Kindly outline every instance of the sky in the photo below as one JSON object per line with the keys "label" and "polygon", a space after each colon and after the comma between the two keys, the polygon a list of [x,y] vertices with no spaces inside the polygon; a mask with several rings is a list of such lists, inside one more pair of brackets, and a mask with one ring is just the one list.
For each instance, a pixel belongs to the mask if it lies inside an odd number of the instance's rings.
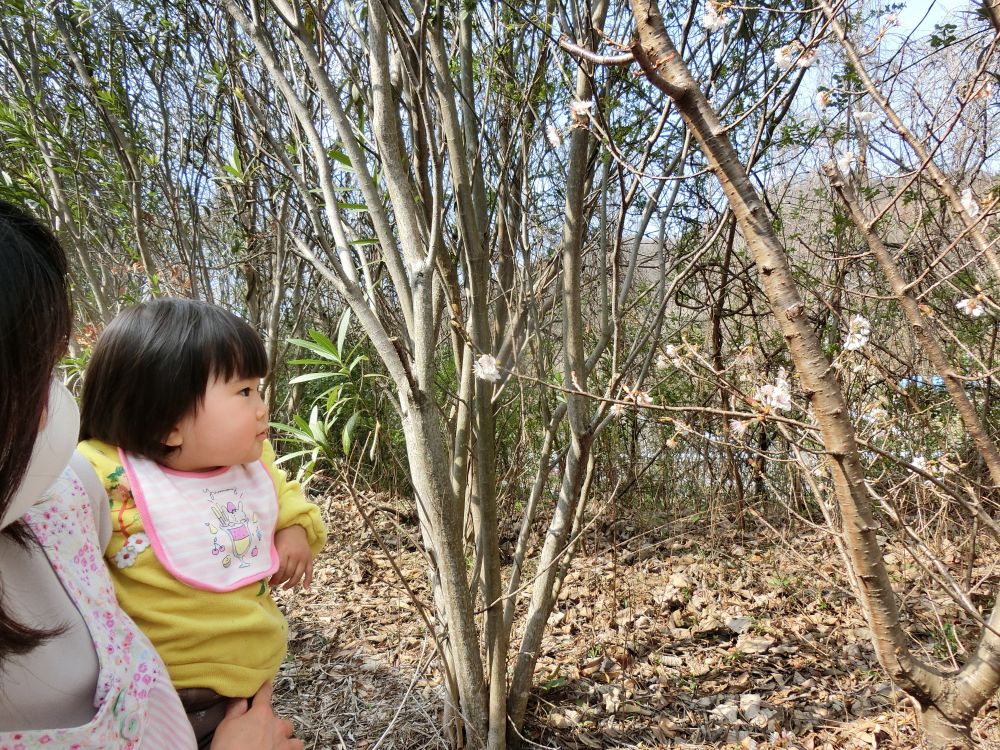
{"label": "sky", "polygon": [[[938,0],[934,2],[927,0],[912,0],[899,13],[900,26],[899,30],[905,32],[915,28],[922,34],[931,33],[935,24],[939,23],[958,11],[971,11],[975,9],[977,3],[973,0]],[[927,12],[927,17],[921,23],[921,19]]]}

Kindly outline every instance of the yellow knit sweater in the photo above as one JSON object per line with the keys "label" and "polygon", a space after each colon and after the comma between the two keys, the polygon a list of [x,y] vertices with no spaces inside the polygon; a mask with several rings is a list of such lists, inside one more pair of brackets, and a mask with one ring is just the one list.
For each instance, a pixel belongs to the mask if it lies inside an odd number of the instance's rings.
{"label": "yellow knit sweater", "polygon": [[[149,638],[165,662],[175,688],[207,687],[227,697],[248,697],[275,674],[287,650],[287,623],[269,594],[266,579],[224,594],[193,588],[173,578],[147,547],[129,567],[121,568],[114,564],[114,557],[124,545],[127,536],[144,530],[115,446],[90,439],[79,444],[79,451],[92,463],[109,496],[113,535],[104,551],[119,603]],[[277,487],[279,508],[277,530],[296,524],[304,527],[314,556],[326,541],[326,531],[317,506],[306,501],[299,482],[287,480],[285,472],[274,466],[275,454],[269,442],[265,442],[263,461]]]}

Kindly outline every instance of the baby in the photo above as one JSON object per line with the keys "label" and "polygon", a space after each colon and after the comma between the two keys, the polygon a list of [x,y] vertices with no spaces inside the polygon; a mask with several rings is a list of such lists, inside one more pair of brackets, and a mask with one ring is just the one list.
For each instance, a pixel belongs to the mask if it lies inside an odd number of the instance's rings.
{"label": "baby", "polygon": [[287,649],[287,623],[269,595],[269,587],[311,583],[313,556],[322,548],[327,534],[317,507],[307,502],[300,486],[275,466],[275,455],[267,439],[268,413],[257,388],[268,367],[260,336],[244,321],[221,308],[192,300],[161,299],[124,311],[104,331],[94,348],[83,387],[80,450],[96,469],[110,498],[113,533],[105,553],[120,604],[155,645],[182,700],[201,747],[207,747],[230,699],[249,697],[275,675]]}

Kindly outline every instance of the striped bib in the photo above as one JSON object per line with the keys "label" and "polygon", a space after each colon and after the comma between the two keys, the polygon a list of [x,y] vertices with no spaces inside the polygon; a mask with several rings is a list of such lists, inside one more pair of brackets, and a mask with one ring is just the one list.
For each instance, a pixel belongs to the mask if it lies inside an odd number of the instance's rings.
{"label": "striped bib", "polygon": [[172,576],[189,586],[215,592],[231,591],[269,577],[278,569],[278,556],[273,542],[278,514],[277,491],[270,475],[262,462],[226,467],[210,472],[184,472],[168,469],[153,461],[118,449],[136,506],[157,559]]}

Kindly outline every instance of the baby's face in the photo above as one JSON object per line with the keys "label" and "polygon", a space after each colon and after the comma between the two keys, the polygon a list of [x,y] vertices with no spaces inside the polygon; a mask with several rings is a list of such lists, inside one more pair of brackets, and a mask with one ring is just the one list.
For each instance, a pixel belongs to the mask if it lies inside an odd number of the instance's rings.
{"label": "baby's face", "polygon": [[182,471],[205,471],[253,462],[260,458],[268,427],[268,412],[259,392],[260,381],[256,377],[227,380],[214,379],[209,383],[204,397],[197,410],[185,416],[167,438],[166,444],[177,448],[162,462],[170,468]]}

